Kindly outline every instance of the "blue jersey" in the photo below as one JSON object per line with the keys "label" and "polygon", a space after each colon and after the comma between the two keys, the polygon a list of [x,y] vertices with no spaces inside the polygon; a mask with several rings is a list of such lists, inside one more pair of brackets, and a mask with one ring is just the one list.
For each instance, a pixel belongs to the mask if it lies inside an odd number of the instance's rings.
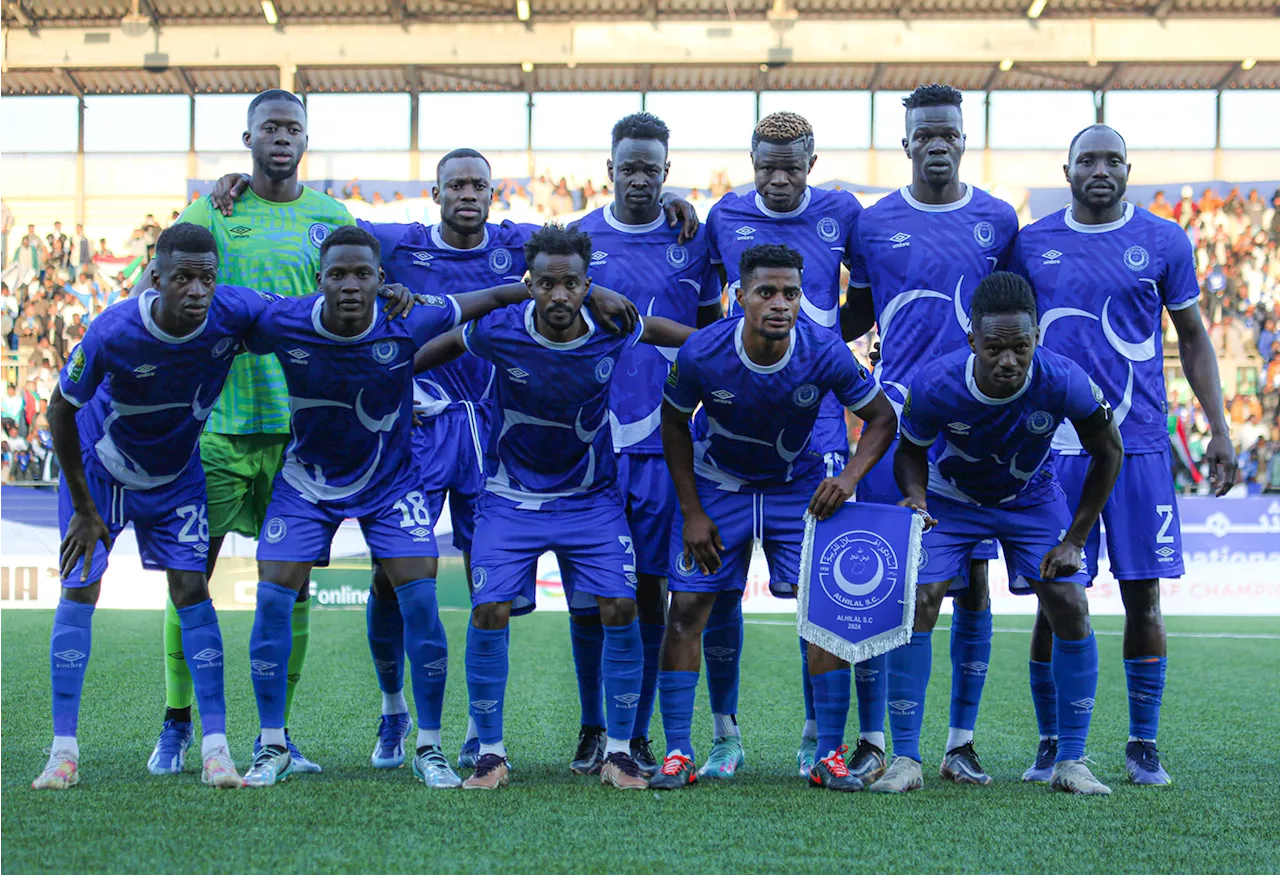
{"label": "blue jersey", "polygon": [[822,452],[810,446],[821,399],[830,392],[843,407],[858,411],[881,391],[837,335],[799,319],[792,331],[788,350],[779,362],[765,367],[752,362],[743,347],[743,317],[726,318],[693,334],[681,349],[666,382],[665,401],[686,414],[701,406],[694,418],[695,472],[727,491],[780,491],[822,469]]}
{"label": "blue jersey", "polygon": [[289,396],[291,439],[285,451],[280,477],[308,501],[338,503],[348,516],[357,517],[384,510],[386,493],[401,486],[412,475],[410,434],[412,419],[414,354],[422,344],[458,325],[459,310],[452,297],[436,298],[433,303],[416,306],[407,318],[387,319],[379,300],[371,327],[353,338],[333,334],[322,325],[323,295],[277,300],[263,315],[248,342],[252,352],[274,353],[283,367]]}
{"label": "blue jersey", "polygon": [[155,322],[150,311],[159,294],[150,288],[135,298],[105,309],[93,322],[60,374],[61,395],[80,409],[76,416],[86,471],[109,476],[127,489],[146,490],[165,486],[178,478],[197,456],[198,438],[227,378],[231,365],[272,297],[238,286],[216,286],[206,318],[199,328],[184,337],[169,336]]}
{"label": "blue jersey", "polygon": [[[648,225],[630,226],[617,221],[610,204],[584,217],[576,226],[591,235],[594,244],[589,274],[596,283],[627,296],[645,316],[659,316],[696,328],[698,307],[720,305],[721,291],[718,275],[710,261],[708,235],[703,227],[692,241],[683,245],[678,242],[679,229],[669,228],[664,214]],[[610,421],[615,451],[639,454],[662,454],[659,430],[663,382],[678,350],[639,344],[623,353],[612,387]]]}
{"label": "blue jersey", "polygon": [[[1100,385],[1114,409],[1127,454],[1163,451],[1169,446],[1161,334],[1162,309],[1177,310],[1195,306],[1199,293],[1192,247],[1181,227],[1127,203],[1122,219],[1106,225],[1080,225],[1066,208],[1023,229],[1015,247],[1011,268],[1029,278],[1036,294],[1040,316],[1041,344],[1078,362]],[[1069,454],[1083,451],[1073,430],[1067,425],[1055,438],[1055,450]]]}
{"label": "blue jersey", "polygon": [[536,330],[534,301],[499,309],[467,325],[463,336],[468,350],[495,365],[495,416],[485,454],[485,493],[524,509],[558,509],[560,500],[601,495],[616,483],[616,465],[608,421],[610,387],[621,355],[637,343],[644,329],[641,318],[630,335],[615,335],[597,328],[586,310],[581,311],[589,329],[584,336],[562,343],[549,341]]}
{"label": "blue jersey", "polygon": [[[853,193],[809,187],[796,210],[785,213],[771,211],[755,191],[742,195],[728,194],[712,207],[706,222],[713,262],[723,263],[728,282],[730,315],[738,311],[734,295],[740,283],[739,262],[745,250],[761,244],[783,244],[802,253],[805,265],[802,275],[801,311],[804,317],[839,336],[838,314],[841,289],[841,266],[850,264],[853,253],[853,228],[862,206]],[[849,446],[842,410],[835,398],[823,398],[822,417],[815,439],[815,451],[847,454]]]}
{"label": "blue jersey", "polygon": [[[457,249],[444,242],[439,224],[428,227],[421,224],[377,224],[360,220],[358,224],[378,238],[382,248],[381,262],[387,281],[403,285],[415,294],[454,295],[521,281],[526,269],[522,246],[537,226],[515,224],[506,220],[501,225],[487,224],[481,245],[469,250]],[[449,404],[461,401],[479,402],[487,400],[491,386],[493,367],[476,356],[465,354],[456,360],[416,376],[415,405],[419,413],[429,416],[437,414]]]}
{"label": "blue jersey", "polygon": [[855,254],[850,269],[850,286],[870,287],[879,329],[882,357],[874,375],[899,412],[916,370],[925,363],[967,346],[969,303],[978,284],[993,271],[1006,269],[1018,227],[1016,213],[1008,203],[970,185],[961,200],[945,205],[920,204],[906,187],[889,194],[860,214],[854,231]]}
{"label": "blue jersey", "polygon": [[921,367],[912,381],[899,424],[902,436],[920,446],[930,446],[928,491],[962,503],[1007,507],[1026,507],[1046,503],[1055,493],[1053,466],[1048,463],[1053,432],[1063,420],[1082,421],[1107,404],[1101,390],[1073,361],[1043,348],[1037,348],[1023,388],[1008,398],[990,398],[980,391],[974,376],[974,355],[961,349]]}

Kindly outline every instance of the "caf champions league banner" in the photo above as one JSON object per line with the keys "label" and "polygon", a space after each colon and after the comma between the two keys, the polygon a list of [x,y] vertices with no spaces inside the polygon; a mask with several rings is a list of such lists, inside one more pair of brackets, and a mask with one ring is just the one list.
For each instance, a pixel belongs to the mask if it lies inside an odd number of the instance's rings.
{"label": "caf champions league banner", "polygon": [[[1190,496],[1179,500],[1186,575],[1162,582],[1162,607],[1167,615],[1280,615],[1280,495],[1216,499]],[[57,498],[55,490],[0,486],[0,608],[53,608],[59,599]],[[163,609],[166,591],[164,574],[142,569],[131,527],[115,542],[98,607],[105,609]],[[348,569],[342,579],[330,585],[325,578],[336,572],[316,572],[314,580],[318,607],[362,608],[368,584],[368,552],[357,526],[350,520],[340,528],[332,549],[335,565]],[[232,535],[224,545],[211,589],[218,610],[253,609],[257,579],[252,540]],[[758,549],[752,560],[744,594],[744,611],[755,613],[789,613],[796,610],[796,601],[775,599],[769,592],[767,563]],[[1010,595],[1003,561],[993,561],[989,573],[993,611],[998,614],[1034,614],[1035,598]],[[565,599],[554,557],[547,555],[538,562],[538,609],[565,610]],[[1123,615],[1119,588],[1109,575],[1104,552],[1101,573],[1090,591],[1090,609],[1094,615]],[[455,556],[441,564],[461,565],[450,545],[452,527],[446,513],[435,527],[442,554]],[[851,565],[845,577],[857,588]],[[466,603],[463,589],[457,604]]]}

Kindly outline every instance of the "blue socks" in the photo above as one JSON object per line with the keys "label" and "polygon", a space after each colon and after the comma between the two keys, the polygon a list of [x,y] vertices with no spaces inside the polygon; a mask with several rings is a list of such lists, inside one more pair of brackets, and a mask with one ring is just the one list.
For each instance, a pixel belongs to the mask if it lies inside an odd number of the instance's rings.
{"label": "blue socks", "polygon": [[1130,725],[1129,732],[1131,739],[1155,741],[1157,734],[1162,696],[1166,678],[1167,657],[1140,657],[1124,661],[1129,703]]}
{"label": "blue socks", "polygon": [[503,741],[503,707],[508,671],[508,629],[494,630],[482,630],[468,624],[466,647],[466,669],[470,716],[475,722],[480,742],[487,745],[497,745]]}
{"label": "blue socks", "polygon": [[889,673],[887,653],[857,664],[853,668],[854,681],[856,689],[860,734],[864,737],[872,737],[873,743],[878,738],[879,742],[878,747],[884,749],[883,737],[885,729],[885,714],[887,706]]}
{"label": "blue socks", "polygon": [[634,737],[648,738],[651,720],[657,695],[660,648],[666,625],[640,623],[639,627],[643,651],[643,669],[640,692],[635,719]]}
{"label": "blue socks", "polygon": [[678,751],[693,760],[694,754],[691,733],[692,720],[698,677],[698,672],[669,671],[659,671],[658,681],[661,696],[660,703],[666,739],[666,754]]}
{"label": "blue socks", "polygon": [[366,607],[367,634],[372,658],[381,691],[385,693],[398,693],[404,688],[404,622],[398,601],[380,599],[371,591]]}
{"label": "blue socks", "polygon": [[224,690],[224,667],[223,644],[216,614],[211,599],[176,610],[180,625],[183,650],[192,680],[204,737],[226,734],[226,710]]}
{"label": "blue socks", "polygon": [[845,668],[831,671],[811,677],[818,730],[818,739],[817,755],[820,759],[830,755],[842,747],[850,700],[851,669]]}
{"label": "blue socks", "polygon": [[1053,678],[1052,663],[1034,661],[1029,661],[1030,685],[1039,733],[1042,738],[1057,738],[1058,732],[1057,693]]}
{"label": "blue socks", "polygon": [[815,692],[812,679],[809,673],[808,654],[808,642],[802,637],[798,638],[801,657],[802,685],[802,693],[804,701],[805,717],[806,722],[816,720]]}
{"label": "blue socks", "polygon": [[63,597],[56,608],[50,643],[50,660],[52,691],[52,711],[55,736],[72,737],[76,735],[80,700],[91,647],[91,624],[95,606],[70,601]]}
{"label": "blue socks", "polygon": [[987,674],[992,646],[993,627],[990,609],[980,612],[968,611],[956,603],[953,607],[950,649],[952,673],[950,728],[971,731],[975,728],[981,697]]}
{"label": "blue socks", "polygon": [[285,706],[287,682],[287,666],[292,646],[292,616],[297,593],[291,589],[268,582],[259,582],[257,589],[257,605],[251,633],[249,651],[252,683],[258,707],[261,729],[283,729],[285,725]]}
{"label": "blue socks", "polygon": [[1095,635],[1091,632],[1087,638],[1071,642],[1054,636],[1052,660],[1052,672],[1057,691],[1058,731],[1058,762],[1083,759],[1096,694],[1099,666],[1098,649]]}
{"label": "blue socks", "polygon": [[888,656],[889,676],[889,712],[894,756],[906,756],[921,762],[919,738],[923,721],[925,697],[931,670],[932,659],[931,632],[914,632],[908,643],[889,652]]}
{"label": "blue socks", "polygon": [[409,663],[420,730],[440,730],[447,675],[448,653],[446,636],[438,615],[435,578],[423,578],[396,587],[396,593],[403,618],[403,636]]}
{"label": "blue socks", "polygon": [[618,626],[603,626],[604,644],[602,661],[605,693],[608,703],[606,730],[607,738],[626,743],[634,736],[637,707],[641,694],[644,654],[638,620],[632,620],[629,624]]}
{"label": "blue socks", "polygon": [[570,624],[572,651],[578,684],[581,709],[581,725],[601,727],[605,725],[602,696],[602,685],[601,664],[605,634],[597,616],[593,624],[580,624],[571,615]]}
{"label": "blue socks", "polygon": [[711,710],[713,714],[735,715],[738,709],[739,669],[743,639],[743,623],[741,607],[741,592],[734,591],[719,595],[710,611],[703,635],[703,648]]}

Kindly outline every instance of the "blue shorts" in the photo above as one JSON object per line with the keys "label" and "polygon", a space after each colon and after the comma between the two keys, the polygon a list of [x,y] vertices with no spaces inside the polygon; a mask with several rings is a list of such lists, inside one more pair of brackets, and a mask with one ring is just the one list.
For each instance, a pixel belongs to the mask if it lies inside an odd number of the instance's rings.
{"label": "blue shorts", "polygon": [[[85,475],[94,504],[114,540],[129,522],[133,523],[143,568],[154,570],[206,571],[209,545],[205,476],[199,462],[194,462],[172,483],[150,490],[140,491],[127,489],[112,478],[86,470]],[[62,580],[63,587],[78,588],[100,580],[108,565],[108,549],[100,542],[94,549],[87,581],[82,581],[83,559],[78,560],[69,578]],[[65,477],[60,479],[58,508],[60,533],[65,537],[74,510]]]}
{"label": "blue shorts", "polygon": [[463,553],[470,552],[474,538],[475,503],[483,489],[483,448],[487,439],[492,407],[463,402],[448,406],[439,414],[413,430],[414,460],[422,474],[424,490],[428,493],[433,522],[437,520],[447,496],[453,529],[452,544]]}
{"label": "blue shorts", "polygon": [[[329,565],[329,550],[334,535],[347,515],[338,503],[328,502],[311,503],[278,477],[258,542],[256,557],[258,561],[304,562],[323,567]],[[427,497],[422,491],[411,489],[403,493],[397,491],[389,494],[383,509],[357,518],[373,559],[383,559],[438,556]]]}
{"label": "blue shorts", "polygon": [[668,573],[667,551],[676,504],[673,484],[663,455],[624,454],[617,456],[618,485],[623,497],[626,514],[635,549],[637,573],[664,578]]}
{"label": "blue shorts", "polygon": [[[1129,581],[1181,577],[1184,569],[1179,511],[1172,473],[1171,449],[1125,456],[1115,487],[1101,514],[1101,522],[1106,528],[1107,551],[1112,575],[1117,581]],[[1083,454],[1056,456],[1056,473],[1072,509],[1078,506],[1090,457]],[[1102,534],[1096,524],[1086,542],[1087,566],[1090,578],[1097,576]]]}
{"label": "blue shorts", "polygon": [[472,604],[512,602],[512,615],[527,614],[536,608],[536,573],[538,557],[549,551],[556,556],[570,613],[593,613],[599,608],[595,597],[635,599],[636,591],[636,569],[632,541],[620,495],[615,493],[583,499],[580,506],[553,510],[520,510],[484,494],[478,505],[476,536],[471,555]]}
{"label": "blue shorts", "polygon": [[[895,505],[903,499],[894,475],[894,458],[900,438],[895,437],[894,441],[881,459],[858,484],[856,495],[858,501]],[[974,550],[970,560],[990,561],[998,558],[998,549],[995,540],[983,540]],[[951,588],[950,593],[957,594],[968,587],[968,569],[967,564],[959,582]]]}
{"label": "blue shorts", "polygon": [[[1042,505],[1012,509],[961,504],[930,492],[927,499],[930,513],[939,523],[923,535],[922,544],[925,555],[917,583],[924,585],[950,580],[963,572],[975,546],[984,539],[996,539],[1003,545],[1011,592],[1029,595],[1032,591],[1029,581],[1038,581],[1040,564],[1046,554],[1059,544],[1072,518],[1061,489],[1056,489],[1051,500]],[[1087,586],[1091,583],[1084,569],[1073,575],[1055,578],[1054,582],[1072,582]]]}
{"label": "blue shorts", "polygon": [[670,535],[668,591],[713,592],[744,590],[754,542],[761,541],[769,567],[771,592],[778,598],[795,598],[805,524],[804,516],[814,493],[824,477],[820,475],[795,482],[786,492],[731,492],[718,489],[714,482],[696,477],[697,490],[704,510],[717,527],[724,547],[720,568],[712,574],[703,574],[696,564],[684,558],[683,516],[677,507]]}

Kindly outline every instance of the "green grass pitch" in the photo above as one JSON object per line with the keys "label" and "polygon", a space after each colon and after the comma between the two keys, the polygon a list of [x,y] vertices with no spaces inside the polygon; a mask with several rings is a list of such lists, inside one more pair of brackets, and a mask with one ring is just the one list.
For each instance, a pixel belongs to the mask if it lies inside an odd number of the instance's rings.
{"label": "green grass pitch", "polygon": [[[925,729],[926,789],[901,798],[809,790],[795,774],[794,757],[801,718],[797,646],[793,629],[779,618],[747,626],[740,714],[747,754],[747,768],[732,785],[701,784],[676,793],[619,793],[567,771],[577,729],[576,695],[565,614],[539,614],[514,622],[505,732],[514,767],[512,786],[495,793],[426,790],[405,770],[377,771],[368,762],[380,702],[367,649],[363,611],[316,611],[311,646],[292,726],[294,738],[326,772],[293,778],[273,789],[218,792],[200,785],[197,754],[182,777],[152,778],[144,768],[162,713],[160,612],[99,612],[80,725],[82,782],[62,794],[30,790],[50,739],[48,660],[49,612],[3,612],[3,860],[5,871],[175,872],[476,870],[481,871],[663,871],[676,866],[712,871],[994,871],[1275,871],[1280,869],[1280,795],[1276,733],[1280,725],[1280,619],[1170,619],[1171,633],[1260,634],[1261,638],[1172,637],[1161,741],[1174,787],[1146,790],[1126,785],[1122,759],[1127,720],[1119,635],[1100,636],[1102,674],[1090,746],[1099,776],[1115,790],[1110,798],[1075,798],[1017,781],[1036,745],[1026,671],[1026,634],[998,632],[978,730],[978,748],[997,783],[987,788],[944,786],[935,776],[945,739],[950,670],[946,630],[938,629]],[[223,613],[231,736],[238,765],[247,766],[256,719],[247,666],[248,613]],[[464,727],[463,611],[444,613],[453,655],[444,727],[446,747],[455,751]],[[694,726],[700,754],[709,748],[710,720],[703,687]],[[1027,629],[1029,619],[1000,617],[996,629]],[[1118,632],[1119,618],[1100,618],[1099,631]]]}

